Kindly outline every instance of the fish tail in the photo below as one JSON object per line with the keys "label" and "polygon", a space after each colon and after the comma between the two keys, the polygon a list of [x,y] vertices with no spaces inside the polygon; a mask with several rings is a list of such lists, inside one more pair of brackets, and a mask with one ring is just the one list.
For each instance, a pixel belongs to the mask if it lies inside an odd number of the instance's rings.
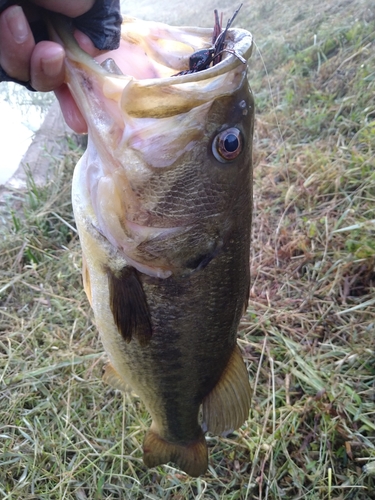
{"label": "fish tail", "polygon": [[208,465],[208,451],[203,431],[198,439],[185,445],[169,442],[163,439],[151,426],[145,437],[143,446],[144,452],[143,460],[147,467],[153,467],[170,462],[174,462],[181,469],[192,477],[198,477],[206,472]]}

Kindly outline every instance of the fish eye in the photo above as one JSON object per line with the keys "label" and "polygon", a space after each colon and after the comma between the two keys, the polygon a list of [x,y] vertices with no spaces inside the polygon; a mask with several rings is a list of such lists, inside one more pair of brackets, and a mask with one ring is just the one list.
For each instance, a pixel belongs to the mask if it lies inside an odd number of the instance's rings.
{"label": "fish eye", "polygon": [[239,129],[233,127],[220,132],[214,139],[212,145],[212,151],[216,159],[223,163],[232,161],[237,158],[242,151],[243,147],[243,142],[241,133]]}

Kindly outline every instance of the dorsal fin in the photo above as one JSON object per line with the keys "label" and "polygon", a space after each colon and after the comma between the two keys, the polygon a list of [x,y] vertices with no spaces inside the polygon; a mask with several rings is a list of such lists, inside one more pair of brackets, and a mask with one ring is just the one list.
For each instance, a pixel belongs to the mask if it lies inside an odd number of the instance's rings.
{"label": "dorsal fin", "polygon": [[107,272],[109,288],[109,296],[110,306],[115,323],[124,340],[128,343],[134,338],[138,340],[141,346],[146,346],[151,339],[152,333],[151,319],[146,297],[136,269],[126,265],[121,271],[115,273],[111,269],[107,268]]}

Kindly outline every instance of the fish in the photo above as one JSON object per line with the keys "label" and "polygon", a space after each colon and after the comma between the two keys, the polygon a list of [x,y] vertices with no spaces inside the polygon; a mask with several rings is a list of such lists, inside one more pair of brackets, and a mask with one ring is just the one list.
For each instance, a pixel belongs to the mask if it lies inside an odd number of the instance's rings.
{"label": "fish", "polygon": [[117,390],[133,390],[141,399],[153,419],[143,441],[143,461],[148,468],[171,462],[192,477],[203,475],[208,469],[208,451],[205,434],[225,435],[240,427],[248,419],[252,394],[248,373],[236,339],[239,323],[248,303],[250,280],[249,260],[252,210],[252,144],[254,121],[254,101],[247,77],[247,63],[252,53],[252,36],[247,30],[230,28],[225,35],[225,49],[218,64],[206,64],[201,71],[189,71],[189,60],[198,51],[213,49],[213,29],[181,27],[127,17],[122,20],[120,49],[93,58],[78,47],[67,21],[56,15],[50,21],[55,38],[66,48],[66,82],[88,125],[88,147],[74,170],[72,189],[73,209],[81,246],[83,283],[109,363],[105,367],[103,380]]}

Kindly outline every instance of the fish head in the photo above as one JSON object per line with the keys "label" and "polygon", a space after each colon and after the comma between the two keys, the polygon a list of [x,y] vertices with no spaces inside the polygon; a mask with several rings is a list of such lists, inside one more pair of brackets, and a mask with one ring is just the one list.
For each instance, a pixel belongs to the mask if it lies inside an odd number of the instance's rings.
{"label": "fish head", "polygon": [[224,53],[220,63],[198,72],[189,72],[190,57],[198,51],[211,48],[212,29],[171,27],[161,23],[141,21],[133,18],[125,18],[122,27],[122,37],[119,49],[93,59],[80,49],[67,29],[57,22],[55,28],[66,50],[66,81],[88,125],[89,133],[88,148],[81,161],[75,177],[73,196],[76,218],[87,218],[98,233],[131,265],[141,272],[159,278],[166,278],[173,274],[187,274],[203,268],[224,248],[234,226],[241,220],[250,227],[251,207],[251,157],[254,105],[247,78],[247,62],[252,52],[252,38],[249,32],[239,29],[228,29],[225,47],[231,51]]}

